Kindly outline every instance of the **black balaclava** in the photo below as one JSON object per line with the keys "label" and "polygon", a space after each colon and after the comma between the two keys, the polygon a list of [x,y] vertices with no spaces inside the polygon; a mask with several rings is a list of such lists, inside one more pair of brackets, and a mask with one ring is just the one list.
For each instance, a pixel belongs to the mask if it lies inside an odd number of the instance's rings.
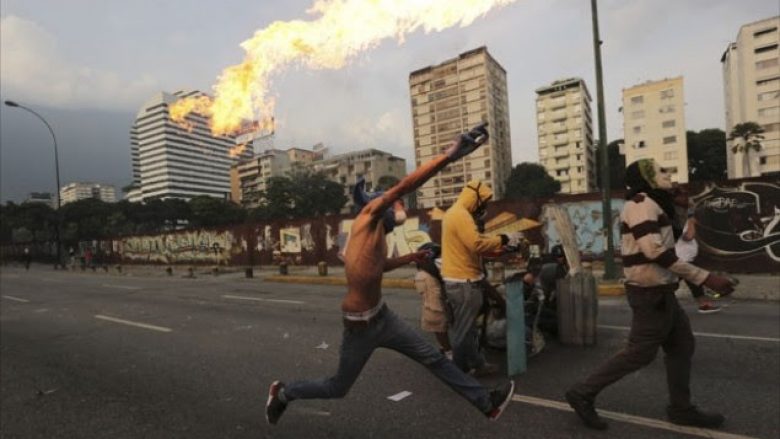
{"label": "black balaclava", "polygon": [[[676,215],[672,193],[667,190],[656,188],[653,181],[654,177],[654,163],[652,159],[640,159],[630,164],[627,168],[625,182],[628,189],[626,196],[627,201],[631,199],[641,192],[646,194],[658,204],[669,218],[672,224],[676,224]],[[674,238],[678,239],[681,234],[681,230],[673,226]]]}

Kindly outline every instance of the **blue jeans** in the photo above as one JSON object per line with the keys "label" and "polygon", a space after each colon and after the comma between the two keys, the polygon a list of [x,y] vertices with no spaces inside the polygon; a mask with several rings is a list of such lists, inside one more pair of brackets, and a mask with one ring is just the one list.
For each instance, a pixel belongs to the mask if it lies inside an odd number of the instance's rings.
{"label": "blue jeans", "polygon": [[381,347],[391,349],[403,354],[428,368],[431,372],[482,412],[491,410],[492,406],[487,389],[472,377],[464,373],[410,326],[385,306],[378,316],[363,328],[344,328],[338,370],[334,376],[320,380],[298,381],[287,384],[284,389],[284,394],[288,401],[299,399],[323,399],[342,398],[347,394],[375,349]]}
{"label": "blue jeans", "polygon": [[449,330],[449,337],[453,350],[453,360],[458,367],[465,371],[482,368],[485,364],[485,359],[479,350],[478,332],[476,325],[476,318],[483,304],[483,291],[480,283],[464,282],[445,282],[445,291],[452,310],[453,318]]}

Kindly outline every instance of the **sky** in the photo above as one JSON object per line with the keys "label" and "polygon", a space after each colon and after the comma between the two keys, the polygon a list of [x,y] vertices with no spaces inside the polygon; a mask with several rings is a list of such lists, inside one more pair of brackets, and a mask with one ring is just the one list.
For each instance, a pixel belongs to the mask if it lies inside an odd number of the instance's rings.
{"label": "sky", "polygon": [[[76,181],[94,181],[122,187],[131,182],[129,129],[138,111],[156,92],[190,89],[210,92],[223,68],[242,62],[244,52],[239,44],[275,21],[310,20],[317,18],[307,12],[315,0],[223,0],[216,2],[137,0],[0,0],[0,99],[17,101],[35,110],[49,122],[57,137],[61,185]],[[562,78],[582,77],[595,100],[596,92],[589,0],[520,0],[493,10],[466,27],[428,33],[417,31],[401,41],[390,39],[361,54],[340,70],[309,70],[298,66],[273,78],[272,93],[276,100],[277,133],[267,146],[308,148],[322,141],[333,154],[375,147],[405,158],[409,167],[414,165],[408,76],[411,71],[448,60],[463,52],[484,45],[507,72],[513,164],[538,161],[535,120],[535,89]],[[684,76],[687,129],[724,128],[723,90],[720,57],[742,25],[780,14],[777,0],[599,0],[607,129],[609,140],[622,138],[621,90],[648,80]],[[46,127],[30,113],[0,106],[0,201],[23,201],[30,192],[55,191],[53,141]]]}

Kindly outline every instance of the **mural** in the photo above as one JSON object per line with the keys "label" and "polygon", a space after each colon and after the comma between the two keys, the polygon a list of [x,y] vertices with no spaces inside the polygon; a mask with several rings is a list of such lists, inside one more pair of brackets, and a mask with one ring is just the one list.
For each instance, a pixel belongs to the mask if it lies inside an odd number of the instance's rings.
{"label": "mural", "polygon": [[692,197],[695,204],[695,217],[697,221],[697,239],[701,248],[715,259],[739,260],[744,259],[768,258],[775,262],[780,262],[780,185],[771,183],[747,182],[734,187],[725,187],[714,185],[707,185],[699,194]]}
{"label": "mural", "polygon": [[[555,203],[567,212],[575,229],[577,245],[583,255],[592,257],[603,255],[606,245],[603,232],[602,207],[601,201],[584,201],[568,203]],[[624,205],[624,199],[611,199],[613,243],[619,252],[620,234],[620,214]],[[546,212],[541,215],[544,226],[544,232],[548,246],[547,250],[554,245],[561,242],[560,238],[551,217]]]}
{"label": "mural", "polygon": [[[429,234],[429,227],[425,224],[421,224],[419,217],[409,217],[401,226],[396,226],[392,232],[386,235],[386,239],[388,251],[387,255],[389,258],[400,256],[414,252],[423,244],[432,240]],[[353,220],[349,219],[345,219],[340,222],[339,229],[339,234],[336,242],[339,249],[339,258],[343,258],[343,249],[345,249],[348,242]]]}
{"label": "mural", "polygon": [[290,227],[280,229],[280,244],[281,242],[280,251],[283,253],[301,253],[301,237],[300,228],[296,227]]}
{"label": "mural", "polygon": [[222,264],[229,263],[232,250],[240,251],[240,245],[235,245],[232,231],[194,230],[173,233],[155,236],[141,236],[127,237],[114,242],[114,250],[123,259],[135,262],[158,263],[174,263],[180,261],[203,262]]}

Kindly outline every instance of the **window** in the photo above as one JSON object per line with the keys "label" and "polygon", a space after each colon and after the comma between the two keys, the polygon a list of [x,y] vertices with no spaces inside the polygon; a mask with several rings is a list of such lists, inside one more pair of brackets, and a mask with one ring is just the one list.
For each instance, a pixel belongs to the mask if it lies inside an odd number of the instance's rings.
{"label": "window", "polygon": [[667,136],[663,138],[663,144],[669,144],[676,143],[676,136]]}
{"label": "window", "polygon": [[671,128],[676,126],[676,122],[677,121],[673,120],[662,121],[662,127],[665,128]]}
{"label": "window", "polygon": [[770,108],[766,108],[760,109],[758,110],[758,114],[760,117],[773,116],[780,115],[780,107],[768,107]]}
{"label": "window", "polygon": [[778,44],[773,44],[771,45],[765,46],[757,48],[754,51],[756,54],[768,52],[777,50],[778,46]]}
{"label": "window", "polygon": [[759,87],[764,86],[776,85],[774,86],[780,86],[780,80],[780,77],[770,78],[756,81],[756,85]]}
{"label": "window", "polygon": [[773,123],[769,124],[764,124],[763,127],[766,133],[767,132],[771,132],[780,131],[780,123]]}
{"label": "window", "polygon": [[754,33],[754,38],[758,38],[765,35],[772,33],[777,31],[777,27],[772,27],[774,28],[770,28],[758,31]]}
{"label": "window", "polygon": [[662,90],[660,93],[660,98],[663,99],[669,99],[673,97],[674,97],[674,90],[672,89],[668,89],[666,90]]}
{"label": "window", "polygon": [[675,106],[673,105],[664,105],[659,108],[659,112],[662,113],[670,113],[675,111]]}
{"label": "window", "polygon": [[766,92],[758,94],[758,101],[764,101],[769,100],[776,99],[780,97],[780,93],[779,89],[774,91]]}
{"label": "window", "polygon": [[633,132],[634,134],[638,134],[641,133],[642,129],[642,127],[640,126],[634,126],[633,128]]}
{"label": "window", "polygon": [[640,140],[634,144],[634,148],[637,149],[642,149],[646,147],[646,143],[644,140]]}
{"label": "window", "polygon": [[631,104],[639,104],[643,103],[643,96],[639,95],[641,96],[632,96],[630,100]]}
{"label": "window", "polygon": [[635,111],[631,113],[632,120],[633,119],[637,119],[644,118],[645,114],[646,113],[642,110],[638,111]]}
{"label": "window", "polygon": [[761,156],[759,161],[761,165],[766,165],[767,163],[767,157],[763,156]]}
{"label": "window", "polygon": [[756,62],[756,69],[759,70],[778,66],[779,65],[778,60],[778,58],[771,58],[773,59],[769,59],[761,61]]}
{"label": "window", "polygon": [[666,151],[668,152],[664,152],[663,159],[666,161],[676,160],[678,156],[678,155],[677,151]]}

